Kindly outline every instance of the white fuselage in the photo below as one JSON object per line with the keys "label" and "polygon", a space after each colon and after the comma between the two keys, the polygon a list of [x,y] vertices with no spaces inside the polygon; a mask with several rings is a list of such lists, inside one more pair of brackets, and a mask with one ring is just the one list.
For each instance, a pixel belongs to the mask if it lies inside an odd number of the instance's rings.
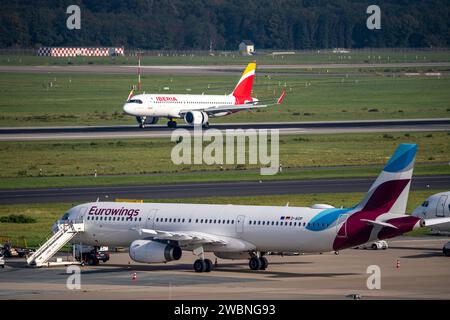
{"label": "white fuselage", "polygon": [[[140,94],[132,97],[123,107],[124,112],[130,115],[135,116],[179,118],[181,111],[186,110],[194,111],[197,110],[203,110],[210,107],[217,106],[233,105],[237,104],[236,98],[231,95],[191,95],[177,94],[173,95],[161,94]],[[223,116],[229,114],[229,112],[215,113],[214,117]]]}
{"label": "white fuselage", "polygon": [[[435,194],[426,199],[422,204],[413,211],[412,215],[419,218],[430,219],[443,218],[450,217],[450,191]],[[450,232],[450,223],[443,224],[432,226],[432,229],[446,232]]]}
{"label": "white fuselage", "polygon": [[[340,225],[331,225],[319,232],[306,229],[308,221],[324,209],[314,209],[306,207],[243,206],[229,205],[212,205],[196,204],[132,203],[97,202],[80,205],[69,210],[69,220],[83,220],[85,225],[85,231],[75,238],[75,242],[95,246],[113,246],[128,247],[134,240],[148,238],[139,230],[145,229],[175,232],[189,231],[206,233],[229,239],[228,244],[219,249],[213,246],[205,246],[204,251],[213,251],[230,252],[255,250],[262,251],[269,251],[324,252],[333,250],[332,245]],[[184,250],[192,249],[185,246]]]}

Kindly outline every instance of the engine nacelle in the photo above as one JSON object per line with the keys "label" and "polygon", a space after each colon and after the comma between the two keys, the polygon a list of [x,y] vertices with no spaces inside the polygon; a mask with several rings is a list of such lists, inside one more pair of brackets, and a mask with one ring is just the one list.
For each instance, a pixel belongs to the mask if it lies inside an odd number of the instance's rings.
{"label": "engine nacelle", "polygon": [[248,252],[214,252],[215,256],[216,256],[222,259],[240,260],[244,260],[250,258],[250,256]]}
{"label": "engine nacelle", "polygon": [[199,111],[190,111],[186,113],[184,117],[185,121],[190,125],[194,126],[201,125],[206,125],[208,122],[209,118],[207,114],[203,112]]}
{"label": "engine nacelle", "polygon": [[158,263],[170,261],[175,260],[179,260],[182,255],[182,251],[180,247],[174,246],[159,242],[155,241],[147,240],[134,240],[130,246],[129,250],[129,254],[132,260],[137,262],[148,263]]}

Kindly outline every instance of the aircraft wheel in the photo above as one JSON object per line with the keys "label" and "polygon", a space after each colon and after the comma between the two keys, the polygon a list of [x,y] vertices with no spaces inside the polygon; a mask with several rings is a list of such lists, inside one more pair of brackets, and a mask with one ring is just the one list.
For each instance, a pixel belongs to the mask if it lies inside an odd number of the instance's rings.
{"label": "aircraft wheel", "polygon": [[260,259],[256,257],[252,257],[249,261],[249,266],[251,270],[260,270],[261,268],[261,261]]}
{"label": "aircraft wheel", "polygon": [[444,255],[448,257],[450,257],[450,250],[445,248],[443,250]]}
{"label": "aircraft wheel", "polygon": [[177,127],[177,123],[174,121],[168,121],[167,126],[170,128],[175,128]]}
{"label": "aircraft wheel", "polygon": [[258,260],[260,260],[261,264],[260,270],[266,270],[268,266],[269,263],[268,262],[267,258],[263,257],[262,257]]}
{"label": "aircraft wheel", "polygon": [[205,272],[211,272],[213,269],[213,264],[211,260],[209,259],[205,259],[204,261],[206,268],[205,267]]}
{"label": "aircraft wheel", "polygon": [[206,122],[205,125],[204,123],[202,127],[205,129],[209,128],[210,125],[209,122]]}
{"label": "aircraft wheel", "polygon": [[205,272],[206,270],[206,264],[204,260],[199,259],[195,261],[193,267],[195,272]]}

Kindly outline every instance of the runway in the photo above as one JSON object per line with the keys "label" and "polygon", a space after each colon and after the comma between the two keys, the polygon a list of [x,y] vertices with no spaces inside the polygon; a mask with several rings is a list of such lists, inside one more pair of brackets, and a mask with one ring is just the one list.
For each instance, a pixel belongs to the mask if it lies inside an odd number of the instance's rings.
{"label": "runway", "polygon": [[[269,255],[269,268],[264,271],[250,271],[246,260],[226,260],[218,259],[218,266],[210,273],[195,273],[192,269],[192,264],[195,259],[191,252],[185,252],[179,261],[149,265],[132,262],[127,253],[112,253],[110,262],[96,266],[88,266],[80,268],[81,284],[80,290],[69,290],[66,285],[68,278],[73,272],[66,273],[66,267],[59,267],[35,269],[26,267],[24,259],[7,259],[5,268],[0,270],[0,300],[9,299],[157,299],[183,299],[192,300],[225,299],[328,299],[349,300],[352,294],[359,294],[362,300],[381,299],[450,299],[450,277],[449,258],[442,255],[442,248],[449,238],[428,236],[419,238],[405,237],[389,240],[390,249],[384,250],[363,250],[349,249],[341,251],[339,255],[331,253],[282,257]],[[370,275],[367,271],[368,267],[376,265],[380,268],[381,289],[369,290],[366,285]],[[214,261],[215,255],[207,252],[206,257]],[[136,279],[132,280],[132,273],[136,273]],[[396,268],[397,259],[400,263],[400,267]]]}
{"label": "runway", "polygon": [[[265,181],[200,183],[178,184],[144,185],[136,185],[114,186],[49,188],[41,189],[0,190],[0,204],[39,203],[62,202],[85,202],[94,201],[98,198],[104,201],[112,201],[116,198],[139,199],[165,199],[211,197],[218,196],[230,197],[235,196],[251,196],[293,194],[367,192],[375,178],[350,178],[348,179],[331,179],[297,180]],[[411,190],[436,189],[450,189],[450,175],[434,175],[432,176],[421,176],[413,177]]]}
{"label": "runway", "polygon": [[[86,73],[109,74],[135,74],[137,65],[61,65],[59,66],[0,66],[0,72],[7,73]],[[450,67],[450,62],[412,62],[410,63],[357,63],[353,64],[349,63],[311,64],[296,64],[258,65],[258,70],[263,70],[269,72],[272,70],[276,71],[285,69],[294,70],[334,69],[345,69],[354,68],[361,69],[384,68],[407,68],[426,67],[430,68],[437,67]],[[242,73],[245,63],[241,65],[199,65],[195,66],[183,65],[147,65],[141,66],[141,74],[176,74],[181,75],[210,74],[228,74],[231,72]]]}
{"label": "runway", "polygon": [[[231,129],[279,129],[281,134],[319,134],[342,133],[387,132],[405,131],[407,132],[430,131],[450,131],[450,118],[442,119],[416,119],[394,120],[375,120],[339,121],[295,122],[273,123],[232,123],[216,124],[212,123],[210,128],[222,130]],[[170,137],[173,131],[164,125],[155,125],[142,129],[135,125],[126,125],[122,126],[106,126],[48,127],[0,128],[0,141],[22,141],[45,140],[94,139],[107,138],[111,139],[120,138],[153,138]],[[184,124],[181,119],[179,127],[184,129],[193,130],[193,128]]]}

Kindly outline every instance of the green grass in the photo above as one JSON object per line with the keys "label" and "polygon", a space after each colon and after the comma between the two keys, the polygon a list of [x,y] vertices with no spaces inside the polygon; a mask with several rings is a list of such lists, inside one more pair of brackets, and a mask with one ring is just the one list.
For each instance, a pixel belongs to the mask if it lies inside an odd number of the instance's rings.
{"label": "green grass", "polygon": [[[299,75],[280,75],[256,76],[253,95],[261,99],[276,99],[284,88],[288,92],[282,106],[271,107],[250,112],[241,112],[230,116],[214,119],[211,123],[236,122],[267,122],[332,120],[377,119],[434,118],[450,118],[450,77],[394,77],[381,73],[374,73],[368,76],[349,73],[347,77],[326,76],[322,77]],[[130,86],[136,81],[135,75],[85,74],[0,73],[0,126],[104,125],[127,124],[136,124],[134,118],[122,114],[122,105],[128,94]],[[238,79],[239,75],[152,75],[143,75],[143,89],[149,93],[162,93],[221,94],[230,93]],[[169,87],[170,91],[163,91],[163,87]],[[160,123],[166,124],[163,118]]]}
{"label": "green grass", "polygon": [[[0,188],[24,188],[60,186],[163,183],[248,180],[271,179],[299,179],[364,176],[376,176],[380,169],[400,143],[417,143],[419,147],[416,162],[416,174],[444,174],[450,172],[450,143],[449,145],[450,132],[425,132],[408,134],[400,133],[331,134],[319,135],[289,135],[280,137],[280,161],[284,172],[275,176],[259,176],[260,165],[224,165],[222,171],[219,165],[174,165],[171,160],[171,151],[174,144],[167,138],[117,140],[38,141],[28,142],[0,142],[0,150],[2,157],[0,172]],[[99,177],[92,177],[95,169]]]}
{"label": "green grass", "polygon": [[[271,51],[265,52],[261,52],[257,55],[249,57],[240,56],[237,52],[217,53],[213,56],[203,54],[183,55],[182,53],[160,56],[142,56],[141,61],[143,65],[218,65],[241,64],[247,63],[254,60],[261,64],[298,64],[321,63],[385,63],[408,62],[435,62],[450,61],[450,50],[405,50],[375,49],[373,50],[353,50],[349,53],[341,54],[335,54],[327,50],[311,51],[299,51],[294,55],[286,55],[274,56],[270,55]],[[109,57],[89,57],[63,58],[41,57],[30,55],[0,55],[0,65],[103,65],[107,64],[122,65],[137,65],[137,56]]]}
{"label": "green grass", "polygon": [[[36,219],[37,223],[27,224],[0,223],[0,238],[8,237],[14,240],[25,239],[30,247],[35,247],[44,242],[46,237],[50,235],[50,230],[53,223],[62,216],[64,212],[76,204],[62,203],[56,203],[52,204],[43,204],[35,205],[31,204],[21,205],[0,205],[0,217],[12,214],[22,214]],[[256,205],[267,205],[284,206],[289,202],[289,206],[309,206],[315,203],[328,203],[338,207],[342,206],[348,207],[359,202],[365,194],[361,193],[337,193],[335,194],[323,194],[281,195],[246,197],[219,197],[188,199],[152,200],[152,202],[194,203]],[[430,191],[414,191],[410,193],[407,212],[410,212],[422,202],[426,198],[432,194]],[[421,235],[426,233],[428,229],[423,229],[419,231],[415,231],[412,235]],[[433,194],[441,191],[433,190]]]}

